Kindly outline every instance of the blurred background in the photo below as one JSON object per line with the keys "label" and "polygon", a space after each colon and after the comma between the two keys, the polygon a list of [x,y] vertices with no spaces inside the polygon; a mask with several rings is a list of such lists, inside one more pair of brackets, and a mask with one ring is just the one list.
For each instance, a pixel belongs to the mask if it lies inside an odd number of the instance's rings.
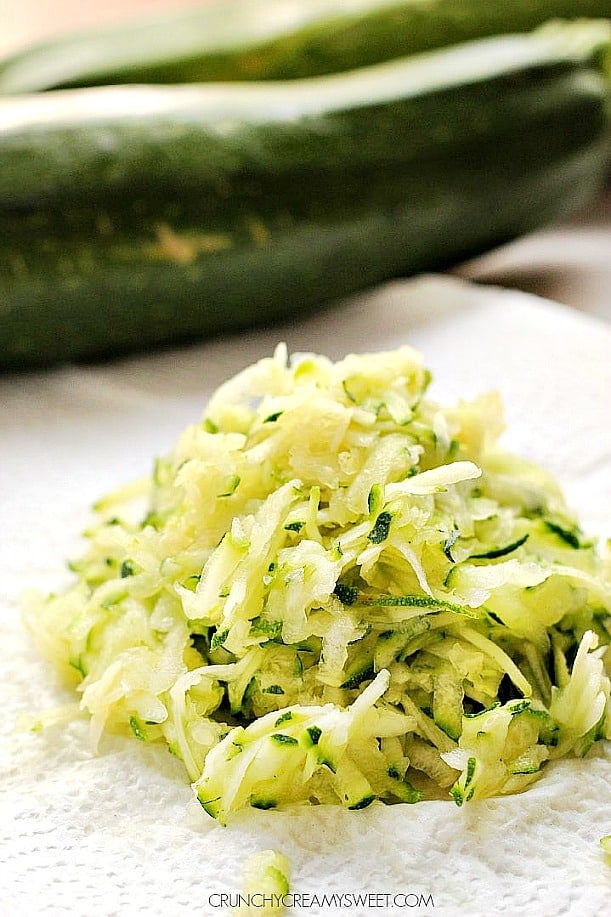
{"label": "blurred background", "polygon": [[[484,282],[497,283],[535,293],[560,301],[611,322],[611,193],[607,194],[568,222],[539,231],[456,269],[461,275]],[[0,54],[4,54],[49,36],[84,27],[128,21],[143,13],[160,12],[208,4],[220,0],[105,0],[101,2],[77,0],[21,0],[16,4],[11,0],[0,0]]]}
{"label": "blurred background", "polygon": [[114,23],[128,20],[141,13],[161,11],[204,5],[206,0],[113,0],[44,0],[23,0],[17,4],[9,0],[0,0],[0,53],[4,54],[30,42],[73,29],[99,24]]}

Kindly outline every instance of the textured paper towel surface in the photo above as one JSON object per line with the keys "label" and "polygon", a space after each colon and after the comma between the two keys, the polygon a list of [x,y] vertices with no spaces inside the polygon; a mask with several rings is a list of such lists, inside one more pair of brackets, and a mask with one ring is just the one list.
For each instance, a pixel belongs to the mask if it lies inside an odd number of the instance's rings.
{"label": "textured paper towel surface", "polygon": [[[291,350],[313,350],[337,359],[348,351],[377,350],[408,342],[422,349],[435,375],[431,395],[446,403],[495,387],[503,393],[509,427],[506,444],[545,465],[560,479],[588,529],[611,535],[611,329],[589,318],[520,293],[473,287],[444,277],[395,284],[301,323],[232,337],[203,346],[94,367],[68,369],[0,380],[0,609],[3,718],[0,733],[0,914],[45,915],[208,917],[227,913],[216,895],[240,890],[241,864],[249,853],[274,846],[290,857],[294,893],[378,893],[392,896],[379,907],[335,908],[327,903],[293,910],[300,914],[408,914],[598,917],[609,912],[611,867],[597,842],[611,831],[611,770],[608,753],[600,747],[584,761],[561,762],[547,769],[542,780],[522,796],[474,803],[458,810],[450,801],[349,812],[323,807],[289,813],[249,813],[223,830],[194,803],[181,764],[162,749],[119,738],[106,739],[98,758],[89,753],[85,721],[39,735],[15,732],[17,716],[71,700],[33,650],[19,623],[18,596],[24,587],[58,588],[65,579],[64,560],[78,554],[90,504],[102,492],[150,470],[153,457],[170,449],[182,428],[200,417],[207,395],[228,375],[270,351],[278,340],[286,340]],[[429,900],[428,906],[416,906],[418,894]]]}

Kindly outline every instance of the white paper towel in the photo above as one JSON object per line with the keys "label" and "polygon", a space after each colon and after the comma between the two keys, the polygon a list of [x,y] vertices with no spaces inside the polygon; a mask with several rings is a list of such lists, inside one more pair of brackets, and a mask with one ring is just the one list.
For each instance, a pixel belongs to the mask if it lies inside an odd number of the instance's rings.
{"label": "white paper towel", "polygon": [[150,470],[153,457],[170,449],[183,427],[200,416],[207,396],[224,378],[286,341],[291,350],[313,350],[337,359],[348,351],[377,350],[408,342],[422,349],[434,375],[432,396],[445,403],[495,387],[503,393],[509,426],[506,444],[546,466],[561,480],[587,528],[611,535],[611,428],[608,399],[611,388],[611,328],[579,314],[520,293],[473,287],[453,279],[432,277],[392,285],[302,322],[224,339],[205,345],[94,367],[72,368],[0,380],[0,618],[3,680],[2,779],[0,786],[0,915],[45,915],[209,917],[228,913],[219,896],[239,891],[242,863],[248,853],[271,847],[282,850],[292,863],[292,892],[304,895],[376,893],[362,906],[345,897],[341,908],[306,898],[291,913],[310,915],[426,914],[596,917],[609,913],[611,868],[599,845],[600,836],[611,833],[611,770],[606,750],[599,747],[584,761],[564,761],[546,769],[543,779],[522,796],[472,803],[459,810],[449,801],[351,811],[322,807],[291,812],[249,812],[223,830],[194,803],[182,766],[164,750],[119,737],[105,739],[98,757],[89,753],[85,720],[38,735],[14,731],[18,714],[72,701],[31,647],[19,621],[18,597],[23,587],[57,588],[68,579],[63,562],[81,550],[78,534],[88,522],[88,507],[102,492]]}

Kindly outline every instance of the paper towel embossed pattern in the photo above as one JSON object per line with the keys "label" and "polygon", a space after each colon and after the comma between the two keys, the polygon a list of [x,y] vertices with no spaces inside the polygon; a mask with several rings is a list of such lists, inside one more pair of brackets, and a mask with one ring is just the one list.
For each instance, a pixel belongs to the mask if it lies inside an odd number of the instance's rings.
{"label": "paper towel embossed pattern", "polygon": [[[608,910],[608,874],[598,839],[608,832],[609,759],[600,742],[582,759],[564,759],[547,766],[544,778],[522,794],[456,806],[435,800],[411,807],[373,805],[356,813],[330,805],[253,813],[222,829],[192,798],[182,764],[161,745],[107,736],[97,757],[88,752],[85,719],[67,728],[17,737],[9,728],[0,734],[4,792],[0,799],[0,870],[5,914],[39,913],[42,901],[48,914],[77,913],[185,917],[206,894],[237,892],[243,857],[269,846],[290,856],[294,890],[338,892],[387,888],[433,893],[437,912],[444,917],[555,916],[596,917]],[[602,324],[563,307],[516,292],[469,285],[449,278],[425,278],[391,285],[325,317],[187,350],[101,367],[80,367],[39,376],[0,380],[2,524],[0,539],[4,705],[9,726],[19,711],[43,709],[74,696],[59,692],[19,623],[18,596],[35,568],[50,589],[68,585],[61,561],[80,552],[78,537],[91,497],[149,469],[151,455],[163,453],[199,411],[207,393],[232,371],[270,352],[279,336],[295,351],[314,348],[336,359],[349,350],[392,348],[409,339],[426,354],[435,374],[435,390],[444,402],[492,388],[501,389],[508,414],[507,444],[551,469],[562,481],[572,505],[579,506],[586,530],[608,533],[611,440],[602,393],[611,390],[611,332]],[[46,469],[24,458],[38,455],[44,443]],[[311,908],[308,917],[345,913]]]}

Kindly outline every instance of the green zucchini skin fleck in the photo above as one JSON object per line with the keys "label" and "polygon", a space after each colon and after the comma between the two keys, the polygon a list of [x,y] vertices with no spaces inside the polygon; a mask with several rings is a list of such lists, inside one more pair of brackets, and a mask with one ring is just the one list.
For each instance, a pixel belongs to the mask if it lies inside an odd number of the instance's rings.
{"label": "green zucchini skin fleck", "polygon": [[[514,237],[583,204],[603,185],[608,165],[606,83],[587,53],[553,53],[535,37],[485,40],[469,49],[449,49],[414,59],[305,83],[83,89],[0,101],[0,369],[18,369],[126,353],[292,317],[392,277],[441,268]],[[478,72],[460,70],[476,53]]]}
{"label": "green zucchini skin fleck", "polygon": [[338,72],[496,34],[526,32],[551,19],[610,17],[608,0],[236,0],[148,18],[127,25],[64,36],[17,52],[0,64],[0,93],[10,94],[66,87],[126,83],[167,83],[291,79]]}

